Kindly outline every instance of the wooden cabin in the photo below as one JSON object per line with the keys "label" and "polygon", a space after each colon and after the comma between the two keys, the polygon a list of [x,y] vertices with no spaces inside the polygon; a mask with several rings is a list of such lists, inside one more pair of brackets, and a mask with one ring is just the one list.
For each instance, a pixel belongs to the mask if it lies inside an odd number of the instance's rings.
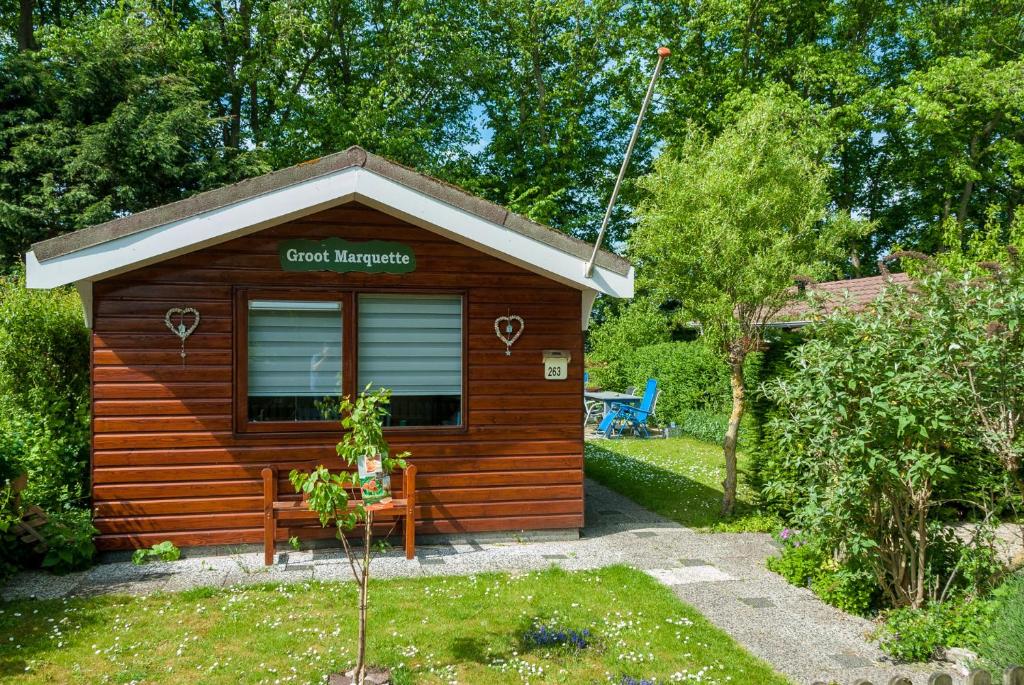
{"label": "wooden cabin", "polygon": [[417,470],[417,533],[444,535],[506,531],[557,530],[576,532],[583,524],[583,336],[595,296],[632,297],[634,272],[626,260],[602,250],[590,277],[585,274],[592,247],[449,185],[356,148],[36,244],[26,256],[28,286],[39,289],[75,284],[92,334],[92,494],[101,550],[130,549],[166,540],[185,546],[260,542],[263,528],[261,469],[338,465],[337,399],[371,384],[394,390],[386,435],[394,450],[409,450]]}

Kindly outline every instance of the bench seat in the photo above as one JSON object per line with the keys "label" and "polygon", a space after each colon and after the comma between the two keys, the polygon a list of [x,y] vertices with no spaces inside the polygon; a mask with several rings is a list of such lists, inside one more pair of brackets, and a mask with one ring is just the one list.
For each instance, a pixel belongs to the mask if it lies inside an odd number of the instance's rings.
{"label": "bench seat", "polygon": [[[310,510],[305,500],[298,498],[279,499],[278,490],[278,469],[270,465],[262,470],[264,501],[264,565],[272,565],[277,541],[279,523],[310,523],[319,522],[319,516],[317,512]],[[404,543],[407,560],[415,557],[415,486],[416,466],[410,465],[404,470],[402,480],[403,486],[401,498],[394,498],[387,502],[377,503],[366,506],[366,510],[386,517],[404,518]],[[352,509],[361,506],[361,501],[349,499],[348,508]]]}

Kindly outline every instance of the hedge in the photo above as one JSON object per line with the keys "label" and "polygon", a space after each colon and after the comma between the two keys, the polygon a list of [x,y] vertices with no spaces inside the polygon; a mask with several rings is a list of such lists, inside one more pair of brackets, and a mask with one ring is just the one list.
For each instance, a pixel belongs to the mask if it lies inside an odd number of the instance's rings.
{"label": "hedge", "polygon": [[[591,384],[607,389],[622,391],[631,385],[642,391],[649,378],[657,379],[662,393],[657,406],[657,421],[662,426],[673,422],[685,433],[710,442],[720,442],[724,437],[731,405],[731,391],[728,367],[717,353],[701,341],[684,342],[666,342],[629,349],[618,349],[619,354],[602,356],[603,349],[597,348],[591,356],[594,369],[591,373]],[[759,355],[753,355],[748,366],[748,377],[756,371]]]}
{"label": "hedge", "polygon": [[766,348],[761,354],[760,362],[748,377],[748,412],[750,420],[750,456],[748,481],[755,491],[760,493],[761,503],[773,513],[783,515],[792,510],[793,503],[767,498],[764,494],[764,487],[767,482],[780,479],[791,481],[798,476],[793,473],[786,473],[781,457],[782,451],[778,436],[769,428],[769,422],[780,410],[761,390],[764,384],[791,373],[788,357],[790,353],[804,341],[803,335],[797,331],[776,331],[768,338]]}

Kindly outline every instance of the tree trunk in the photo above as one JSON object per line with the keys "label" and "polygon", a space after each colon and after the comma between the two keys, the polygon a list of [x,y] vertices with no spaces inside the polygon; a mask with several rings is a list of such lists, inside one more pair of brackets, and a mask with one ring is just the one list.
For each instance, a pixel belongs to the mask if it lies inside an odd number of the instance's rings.
{"label": "tree trunk", "polygon": [[913,608],[918,609],[924,605],[925,596],[928,538],[927,537],[927,518],[928,508],[926,503],[922,503],[918,512],[917,531],[917,576],[914,581],[917,585],[913,598]]}
{"label": "tree trunk", "polygon": [[743,365],[745,354],[739,353],[733,353],[730,358],[732,398],[732,410],[723,446],[726,470],[726,474],[723,484],[723,500],[721,513],[725,517],[732,516],[735,505],[737,482],[737,462],[736,453],[738,434],[741,419],[743,414],[745,401],[745,391],[743,375]]}
{"label": "tree trunk", "polygon": [[18,51],[25,51],[34,49],[33,28],[33,24],[34,0],[20,0],[19,18],[17,34]]}
{"label": "tree trunk", "polygon": [[372,512],[367,511],[364,525],[362,571],[360,582],[360,591],[357,659],[353,679],[355,685],[364,685],[366,670],[365,658],[366,648],[366,624],[368,600],[368,585],[371,556],[372,531],[373,519]]}

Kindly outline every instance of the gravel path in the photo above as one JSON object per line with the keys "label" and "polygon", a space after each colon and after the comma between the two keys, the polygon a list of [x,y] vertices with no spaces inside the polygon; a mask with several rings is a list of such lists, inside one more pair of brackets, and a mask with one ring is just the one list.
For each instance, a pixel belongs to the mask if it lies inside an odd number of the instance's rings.
{"label": "gravel path", "polygon": [[[587,481],[587,526],[578,540],[491,543],[473,542],[419,547],[416,560],[407,560],[397,550],[374,561],[376,578],[470,574],[485,571],[530,571],[557,565],[568,570],[584,570],[622,562],[647,571],[748,649],[800,684],[820,681],[847,684],[863,678],[882,685],[897,673],[923,685],[938,666],[893,666],[865,636],[872,626],[865,619],[849,616],[821,602],[809,590],[793,587],[765,568],[763,561],[777,550],[768,534],[700,534],[653,513],[598,484]],[[105,563],[82,573],[59,576],[37,573],[20,573],[0,593],[4,599],[31,597],[45,598],[108,593],[143,594],[205,586],[316,579],[347,580],[351,577],[332,549],[279,553],[276,565],[264,568],[261,553],[251,547],[219,556],[189,556],[173,563],[153,563],[139,568],[128,562]]]}

